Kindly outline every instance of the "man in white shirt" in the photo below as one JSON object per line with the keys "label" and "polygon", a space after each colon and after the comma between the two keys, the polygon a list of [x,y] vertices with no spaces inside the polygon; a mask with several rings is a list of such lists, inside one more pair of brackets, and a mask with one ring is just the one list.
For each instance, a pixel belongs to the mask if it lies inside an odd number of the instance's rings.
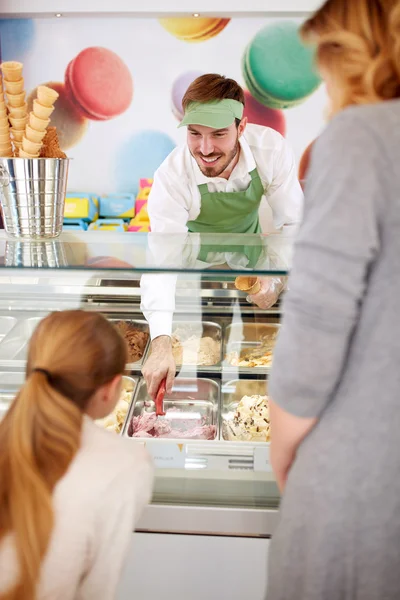
{"label": "man in white shirt", "polygon": [[[303,195],[298,179],[293,153],[282,136],[270,128],[249,124],[243,115],[245,98],[243,91],[236,81],[214,74],[207,74],[196,79],[188,88],[182,102],[185,114],[180,126],[187,126],[187,144],[174,150],[156,172],[148,203],[151,231],[157,233],[183,233],[187,232],[210,233],[252,234],[261,232],[259,213],[263,203],[267,202],[271,210],[275,229],[299,223],[302,215]],[[154,399],[162,379],[167,378],[167,392],[171,391],[176,369],[172,354],[171,341],[172,313],[165,292],[169,287],[167,279],[160,299],[160,280],[156,283],[155,275],[142,276],[142,309],[149,323],[152,342],[152,352],[143,369],[149,393]],[[262,308],[268,308],[276,302],[284,287],[284,280],[276,277],[262,279],[262,290],[249,298]]]}

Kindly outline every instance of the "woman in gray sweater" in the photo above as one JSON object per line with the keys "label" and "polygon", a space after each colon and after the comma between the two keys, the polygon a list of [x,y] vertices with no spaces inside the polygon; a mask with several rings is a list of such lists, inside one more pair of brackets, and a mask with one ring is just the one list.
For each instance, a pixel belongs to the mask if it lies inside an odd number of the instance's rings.
{"label": "woman in gray sweater", "polygon": [[268,600],[399,600],[400,591],[400,167],[400,0],[329,0],[303,27],[303,37],[317,43],[317,65],[327,84],[333,118],[314,147],[306,190],[305,214],[297,244],[270,386],[272,432],[271,461],[283,495],[280,521],[271,546]]}

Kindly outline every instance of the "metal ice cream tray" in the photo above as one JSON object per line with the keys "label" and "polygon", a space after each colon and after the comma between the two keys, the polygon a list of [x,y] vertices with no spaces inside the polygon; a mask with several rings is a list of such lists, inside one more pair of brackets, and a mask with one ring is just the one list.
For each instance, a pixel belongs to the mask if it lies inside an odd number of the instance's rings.
{"label": "metal ice cream tray", "polygon": [[[115,324],[119,322],[125,322],[136,329],[143,331],[149,334],[149,328],[147,322],[144,320],[136,320],[129,318],[120,317],[120,318],[109,317],[106,315],[109,321],[113,322]],[[138,361],[132,362],[128,362],[126,366],[127,370],[140,371],[146,357],[150,344],[150,335],[146,343],[142,357]]]}
{"label": "metal ice cream tray", "polygon": [[[218,412],[219,406],[219,386],[217,382],[210,379],[190,378],[179,378],[175,380],[171,395],[165,394],[164,409],[167,414],[161,418],[170,422],[173,429],[179,429],[179,423],[187,423],[191,421],[195,423],[203,420],[205,425],[215,426],[215,441],[219,438]],[[122,435],[128,437],[129,424],[132,418],[148,413],[155,413],[155,403],[148,395],[145,380],[140,380]],[[142,436],[134,439],[149,439],[163,441],[189,441],[194,440],[198,443],[209,441],[196,438],[179,438],[153,438]]]}
{"label": "metal ice cream tray", "polygon": [[280,323],[249,323],[243,322],[232,324],[227,326],[224,332],[223,354],[224,358],[223,363],[223,368],[224,372],[229,372],[233,374],[256,374],[262,372],[270,372],[271,366],[262,365],[253,367],[245,366],[234,366],[228,360],[228,356],[231,352],[235,352],[240,357],[242,352],[249,350],[256,350],[261,347],[261,341],[263,337],[273,335],[279,331]]}

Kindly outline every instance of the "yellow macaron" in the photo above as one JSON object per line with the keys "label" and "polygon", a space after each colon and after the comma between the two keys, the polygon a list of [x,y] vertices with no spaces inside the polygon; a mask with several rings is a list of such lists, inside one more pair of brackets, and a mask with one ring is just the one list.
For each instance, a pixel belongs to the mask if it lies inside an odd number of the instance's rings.
{"label": "yellow macaron", "polygon": [[202,42],[212,38],[219,34],[227,25],[231,19],[217,18],[210,18],[202,17],[198,18],[194,17],[177,17],[175,18],[160,18],[159,21],[162,26],[171,34],[178,39],[184,41],[191,43]]}

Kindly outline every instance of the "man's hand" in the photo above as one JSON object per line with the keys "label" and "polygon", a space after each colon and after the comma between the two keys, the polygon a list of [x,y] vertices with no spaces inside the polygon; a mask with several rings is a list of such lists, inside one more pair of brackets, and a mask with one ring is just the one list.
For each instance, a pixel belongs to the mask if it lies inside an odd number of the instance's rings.
{"label": "man's hand", "polygon": [[256,304],[259,308],[268,309],[272,307],[277,301],[281,293],[285,287],[286,278],[276,277],[268,277],[266,278],[262,278],[260,282],[261,286],[261,290],[256,294],[248,296],[248,301]]}
{"label": "man's hand", "polygon": [[171,338],[168,336],[159,336],[152,341],[151,346],[151,354],[142,368],[142,372],[146,382],[148,393],[154,401],[162,379],[166,378],[166,391],[169,395],[171,393],[176,371],[176,367],[172,352]]}

